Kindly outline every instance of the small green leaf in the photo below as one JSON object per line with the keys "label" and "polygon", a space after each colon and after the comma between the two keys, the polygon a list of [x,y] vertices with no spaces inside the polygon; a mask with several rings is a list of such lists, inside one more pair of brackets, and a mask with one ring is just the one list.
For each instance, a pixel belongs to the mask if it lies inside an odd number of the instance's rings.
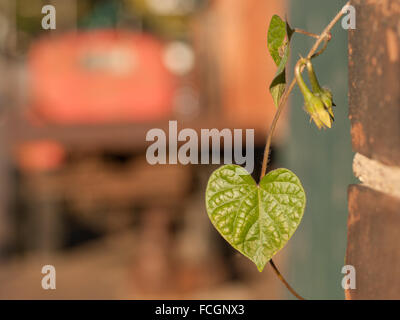
{"label": "small green leaf", "polygon": [[209,217],[212,223],[226,241],[241,253],[255,263],[260,273],[268,261],[288,242],[300,223],[305,209],[306,198],[304,190],[298,177],[288,169],[276,169],[265,175],[258,186],[252,177],[242,167],[235,165],[225,165],[213,172],[209,179],[206,191],[206,206]]}
{"label": "small green leaf", "polygon": [[281,99],[286,87],[286,64],[288,60],[290,48],[287,46],[285,50],[284,56],[282,58],[280,64],[273,80],[271,83],[270,88],[270,92],[273,98],[275,106],[278,107]]}
{"label": "small green leaf", "polygon": [[268,43],[268,48],[271,55],[277,66],[279,66],[281,60],[281,56],[280,51],[284,43],[286,35],[286,24],[278,15],[274,15],[271,19],[268,31],[267,39]]}
{"label": "small green leaf", "polygon": [[278,68],[274,78],[269,88],[274,102],[275,106],[278,107],[281,99],[286,87],[286,66],[290,52],[290,48],[289,44],[294,31],[287,22],[284,22],[278,15],[274,15],[271,20],[270,25],[268,31],[268,48],[270,53]]}

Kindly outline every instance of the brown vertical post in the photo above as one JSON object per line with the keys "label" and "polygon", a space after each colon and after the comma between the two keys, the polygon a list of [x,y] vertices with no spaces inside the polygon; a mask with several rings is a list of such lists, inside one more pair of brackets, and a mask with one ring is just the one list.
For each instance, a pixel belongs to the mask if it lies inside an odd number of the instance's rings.
{"label": "brown vertical post", "polygon": [[348,241],[346,259],[346,264],[354,266],[356,271],[356,289],[346,289],[346,299],[400,299],[400,0],[353,0],[352,5],[356,8],[357,28],[349,31],[349,117],[351,121],[352,148],[356,153],[353,165],[354,174],[360,179],[361,184],[350,186],[348,194],[349,206],[348,231]]}

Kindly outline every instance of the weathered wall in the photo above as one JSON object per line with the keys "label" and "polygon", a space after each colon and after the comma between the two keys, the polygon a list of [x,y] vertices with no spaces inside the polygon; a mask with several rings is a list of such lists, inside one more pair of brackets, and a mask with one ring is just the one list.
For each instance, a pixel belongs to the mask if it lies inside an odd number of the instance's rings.
{"label": "weathered wall", "polygon": [[353,150],[357,152],[353,165],[354,174],[361,180],[361,185],[350,185],[348,192],[349,207],[348,228],[348,240],[346,262],[356,268],[357,287],[353,290],[347,290],[346,299],[400,299],[400,0],[353,0],[357,15],[357,28],[349,32],[349,117],[351,121],[351,130]]}

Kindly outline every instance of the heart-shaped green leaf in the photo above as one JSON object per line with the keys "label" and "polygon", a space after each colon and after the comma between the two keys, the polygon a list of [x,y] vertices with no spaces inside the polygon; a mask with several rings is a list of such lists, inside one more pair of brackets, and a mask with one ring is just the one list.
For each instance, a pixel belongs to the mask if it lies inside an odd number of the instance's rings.
{"label": "heart-shaped green leaf", "polygon": [[265,175],[258,186],[245,169],[236,165],[224,165],[212,173],[208,182],[206,193],[206,206],[209,217],[213,225],[232,246],[256,264],[257,268],[261,272],[266,264],[289,240],[299,225],[305,209],[306,198],[304,190],[298,177],[288,169],[276,169]]}

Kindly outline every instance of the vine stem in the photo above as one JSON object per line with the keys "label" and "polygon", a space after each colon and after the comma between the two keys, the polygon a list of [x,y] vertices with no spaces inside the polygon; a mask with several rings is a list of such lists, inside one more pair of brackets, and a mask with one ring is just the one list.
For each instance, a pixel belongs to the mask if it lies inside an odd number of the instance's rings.
{"label": "vine stem", "polygon": [[294,32],[306,35],[310,37],[312,37],[318,39],[319,35],[313,33],[297,28],[296,29],[295,27]]}
{"label": "vine stem", "polygon": [[297,299],[301,300],[305,300],[305,298],[304,298],[297,293],[289,284],[284,278],[281,274],[278,269],[274,263],[272,259],[270,260],[270,264],[278,277],[284,284],[287,288]]}
{"label": "vine stem", "polygon": [[[260,182],[266,173],[270,149],[272,137],[276,127],[277,123],[282,112],[286,104],[289,95],[293,89],[296,83],[296,79],[294,78],[280,100],[279,105],[272,122],[267,138],[264,154],[260,178]],[[351,4],[349,0],[321,33],[312,47],[307,56],[308,59],[312,59],[319,55],[324,51],[327,46],[327,44],[331,37],[330,31],[340,19],[344,13],[344,8]],[[279,278],[290,292],[297,298],[301,300],[304,300],[288,283],[281,274],[272,259],[269,261],[271,266]],[[320,44],[325,41],[324,46],[321,50],[317,52]],[[300,69],[303,70],[304,66]]]}

